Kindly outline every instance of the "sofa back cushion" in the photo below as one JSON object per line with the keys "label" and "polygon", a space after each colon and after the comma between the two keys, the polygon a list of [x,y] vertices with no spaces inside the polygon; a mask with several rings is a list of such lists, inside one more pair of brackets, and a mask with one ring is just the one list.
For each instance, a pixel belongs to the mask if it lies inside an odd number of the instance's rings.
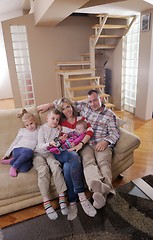
{"label": "sofa back cushion", "polygon": [[46,123],[47,119],[47,115],[48,111],[47,111],[43,113],[39,112],[39,116],[41,124],[42,124]]}
{"label": "sofa back cushion", "polygon": [[122,128],[120,128],[120,137],[116,144],[114,148],[114,150],[116,153],[117,154],[123,154],[123,155],[130,150],[131,151],[134,149],[132,148],[136,149],[140,144],[140,140],[139,137],[132,133]]}
{"label": "sofa back cushion", "polygon": [[[19,129],[19,128],[24,127],[22,122],[21,119],[18,118],[17,115],[21,110],[23,108],[16,108],[18,109],[0,110],[0,158],[2,158],[10,145],[15,138]],[[40,124],[40,121],[38,113],[36,109],[36,107],[28,107],[27,110],[35,115],[37,123]]]}

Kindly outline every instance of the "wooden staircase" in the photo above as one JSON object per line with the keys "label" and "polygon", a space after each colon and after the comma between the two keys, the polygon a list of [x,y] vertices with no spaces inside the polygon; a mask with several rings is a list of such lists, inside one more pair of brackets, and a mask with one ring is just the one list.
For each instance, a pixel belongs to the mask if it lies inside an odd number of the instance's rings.
{"label": "wooden staircase", "polygon": [[[114,109],[115,105],[109,102],[112,100],[110,95],[105,93],[105,85],[101,83],[100,76],[95,76],[95,69],[96,71],[95,61],[96,51],[98,50],[102,51],[109,50],[114,50],[117,44],[119,39],[127,33],[130,27],[135,20],[136,16],[115,16],[107,14],[101,14],[96,16],[99,19],[99,23],[93,26],[95,34],[90,37],[89,42],[89,53],[85,53],[81,54],[79,61],[65,62],[57,62],[57,78],[61,81],[62,89],[62,95],[70,98],[73,100],[82,100],[87,98],[87,94],[89,90],[94,89],[98,89],[104,101],[105,105],[109,108]],[[110,24],[110,19],[112,23],[113,19],[124,23],[122,24]]]}
{"label": "wooden staircase", "polygon": [[[122,16],[116,15],[102,14],[97,15],[97,16],[99,20],[99,24],[92,26],[95,32],[95,34],[91,36],[89,41],[90,57],[91,64],[90,66],[91,68],[95,68],[95,63],[96,49],[107,50],[111,50],[115,49],[116,46],[121,38],[126,35],[136,18],[137,17],[133,15],[131,16]],[[113,22],[117,22],[116,24],[111,24],[113,20]],[[118,22],[122,22],[124,23],[122,24],[118,24]]]}

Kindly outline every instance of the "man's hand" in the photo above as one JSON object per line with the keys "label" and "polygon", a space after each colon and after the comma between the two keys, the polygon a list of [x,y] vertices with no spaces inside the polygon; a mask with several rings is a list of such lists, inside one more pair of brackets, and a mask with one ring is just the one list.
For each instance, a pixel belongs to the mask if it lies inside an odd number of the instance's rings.
{"label": "man's hand", "polygon": [[99,152],[102,152],[103,151],[108,147],[109,143],[109,142],[103,140],[103,141],[98,142],[95,147],[95,150]]}

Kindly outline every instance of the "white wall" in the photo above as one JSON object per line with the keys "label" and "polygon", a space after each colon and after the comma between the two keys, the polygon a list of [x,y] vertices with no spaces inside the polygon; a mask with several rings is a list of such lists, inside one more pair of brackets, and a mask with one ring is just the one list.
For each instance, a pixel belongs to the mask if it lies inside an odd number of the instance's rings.
{"label": "white wall", "polygon": [[140,44],[139,59],[138,72],[137,91],[136,104],[136,108],[135,115],[139,118],[143,120],[147,120],[152,119],[153,105],[153,93],[152,95],[153,89],[153,17],[152,19],[153,13],[153,9],[150,10],[141,14],[151,13],[150,30],[148,31],[141,31],[140,34]]}
{"label": "white wall", "polygon": [[57,71],[56,62],[59,61],[71,61],[80,60],[80,54],[83,53],[89,52],[89,38],[93,33],[92,26],[97,22],[97,18],[82,16],[84,17],[76,16],[70,16],[55,27],[35,27],[34,22],[33,14],[29,14],[9,20],[3,22],[3,28],[6,48],[8,59],[8,63],[11,76],[12,87],[15,104],[15,107],[21,107],[21,98],[19,92],[18,83],[15,68],[10,32],[9,28],[10,24],[16,25],[17,24],[26,25],[27,29],[28,41],[32,74],[33,81],[35,94],[36,105],[46,102],[52,101],[57,98],[61,97],[60,92],[61,87],[59,82],[56,77],[56,69]]}
{"label": "white wall", "polygon": [[13,18],[17,16],[21,16],[23,11],[19,10],[18,11],[10,12],[3,14],[5,15],[0,15],[0,99],[12,98],[13,97],[12,93],[12,89],[10,79],[7,62],[6,53],[4,44],[3,35],[2,29],[1,22],[8,19]]}
{"label": "white wall", "polygon": [[116,105],[115,106],[116,109],[121,110],[121,100],[122,76],[122,38],[118,43],[110,58],[105,67],[105,68],[109,68],[112,72],[111,91],[112,91],[111,98],[111,102]]}

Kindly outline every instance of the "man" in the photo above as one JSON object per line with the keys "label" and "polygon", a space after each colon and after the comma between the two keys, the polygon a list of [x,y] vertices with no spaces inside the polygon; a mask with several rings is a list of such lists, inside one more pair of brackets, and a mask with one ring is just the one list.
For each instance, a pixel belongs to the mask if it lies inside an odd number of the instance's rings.
{"label": "man", "polygon": [[[97,90],[90,90],[88,93],[88,101],[86,102],[80,101],[74,102],[74,106],[76,106],[80,113],[80,115],[84,116],[89,122],[94,130],[94,134],[89,143],[91,147],[85,145],[82,150],[79,152],[83,160],[83,165],[85,177],[87,184],[89,188],[93,193],[93,197],[94,201],[93,206],[98,209],[105,205],[107,196],[110,191],[113,190],[112,183],[112,173],[111,169],[112,153],[112,149],[115,144],[119,138],[119,130],[116,123],[116,118],[115,114],[104,106]],[[51,107],[56,106],[57,102],[56,100],[54,103],[42,105],[38,106],[38,111],[45,111]]]}
{"label": "man", "polygon": [[[82,150],[80,152],[83,162],[84,171],[86,171],[86,178],[87,182],[90,182],[93,189],[90,190],[94,191],[93,198],[96,202],[93,204],[96,208],[100,208],[101,204],[105,205],[107,194],[113,189],[112,184],[112,173],[111,169],[112,155],[112,149],[115,144],[119,138],[119,130],[116,123],[116,117],[114,113],[110,110],[105,107],[103,103],[97,90],[90,90],[88,93],[88,99],[87,103],[83,102],[78,102],[80,101],[74,103],[81,115],[85,116],[91,125],[94,131],[94,134],[89,143],[92,149],[87,151],[85,148]],[[86,169],[89,165],[89,159],[91,159],[91,155],[93,159],[96,158],[96,162],[98,166],[99,170],[99,174],[97,176],[97,171],[91,168],[90,172],[88,168],[87,172]],[[106,185],[101,185],[100,182],[101,181],[106,184]],[[108,186],[109,188],[105,187]]]}

